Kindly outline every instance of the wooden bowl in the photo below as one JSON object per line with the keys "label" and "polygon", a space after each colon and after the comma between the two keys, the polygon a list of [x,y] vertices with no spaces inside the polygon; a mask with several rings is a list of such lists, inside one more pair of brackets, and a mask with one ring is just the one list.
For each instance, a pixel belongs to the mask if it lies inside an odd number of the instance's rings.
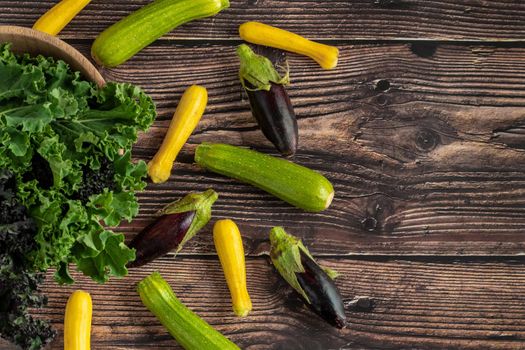
{"label": "wooden bowl", "polygon": [[18,54],[27,53],[34,55],[42,54],[47,57],[53,57],[64,61],[69,64],[72,69],[81,72],[85,79],[94,82],[100,86],[105,85],[105,80],[94,65],[84,56],[73,47],[61,40],[53,36],[29,28],[14,26],[0,26],[0,43],[8,42],[12,43],[12,50]]}

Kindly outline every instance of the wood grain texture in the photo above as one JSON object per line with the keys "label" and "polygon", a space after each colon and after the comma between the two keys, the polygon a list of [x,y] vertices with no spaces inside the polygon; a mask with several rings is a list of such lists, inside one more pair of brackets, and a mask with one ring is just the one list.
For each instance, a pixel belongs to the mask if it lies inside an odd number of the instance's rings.
{"label": "wood grain texture", "polygon": [[[49,295],[50,305],[40,316],[52,319],[58,331],[62,332],[62,319],[66,301],[72,291],[79,288],[90,292],[93,299],[93,311],[92,348],[109,350],[126,349],[178,349],[175,343],[149,311],[143,307],[135,290],[136,283],[152,271],[159,270],[185,304],[244,349],[322,350],[335,349],[522,349],[525,342],[525,271],[522,263],[515,261],[488,262],[478,261],[452,261],[436,262],[429,260],[416,261],[360,259],[320,260],[328,266],[337,270],[342,274],[337,283],[345,300],[350,301],[356,296],[367,296],[373,299],[373,309],[368,312],[347,309],[349,328],[340,331],[328,325],[307,309],[264,258],[252,258],[247,260],[248,287],[255,308],[247,318],[236,318],[231,310],[229,294],[217,259],[171,259],[165,258],[134,271],[124,280],[115,280],[102,287],[77,275],[78,283],[72,287],[58,287],[49,279],[44,289]],[[48,350],[62,349],[61,335]]]}
{"label": "wood grain texture", "polygon": [[[349,40],[435,39],[440,40],[505,40],[522,41],[525,34],[525,3],[513,0],[484,1],[478,0],[457,1],[453,0],[436,1],[418,0],[355,0],[351,1],[337,0],[314,1],[310,0],[289,1],[283,0],[231,0],[231,7],[212,19],[201,20],[182,26],[166,36],[167,40],[178,39],[238,39],[237,26],[248,20],[257,20],[288,29],[318,40],[336,39]],[[149,2],[149,0],[118,0],[114,1],[94,0],[60,35],[65,38],[93,38],[110,25]],[[29,27],[54,4],[54,0],[30,1],[5,0],[0,3],[0,24],[8,23]]]}
{"label": "wood grain texture", "polygon": [[[182,92],[192,83],[208,87],[210,99],[206,114],[179,157],[169,183],[153,185],[139,195],[141,210],[136,220],[117,229],[129,238],[152,220],[152,216],[159,208],[193,190],[216,189],[221,195],[214,208],[214,218],[235,218],[242,231],[247,254],[248,283],[255,310],[247,319],[233,318],[227,289],[213,247],[210,224],[189,243],[178,258],[166,257],[102,287],[77,274],[75,287],[59,287],[48,277],[44,290],[50,297],[50,307],[38,313],[61,330],[66,299],[75,288],[90,291],[94,302],[93,349],[177,349],[177,345],[141,303],[134,289],[138,280],[159,269],[187,305],[245,349],[327,350],[420,349],[525,349],[525,275],[523,262],[525,218],[525,3],[512,0],[490,1],[359,0],[339,1],[231,0],[231,8],[213,18],[201,20],[179,27],[121,67],[102,71],[105,79],[137,83],[153,96],[160,114],[151,131],[141,136],[134,152],[136,159],[150,159],[161,141]],[[340,66],[334,71],[322,71],[312,60],[288,54],[292,80],[289,92],[299,117],[300,150],[293,160],[324,173],[334,184],[337,196],[330,210],[314,215],[302,212],[250,186],[201,170],[192,163],[195,146],[204,141],[233,143],[276,154],[257,128],[237,79],[238,62],[234,54],[239,23],[255,19],[337,45],[341,50]],[[360,295],[371,297],[375,305],[369,313],[348,308],[350,326],[341,332],[327,325],[305,307],[264,258],[269,228],[281,224],[290,232],[301,237],[320,260],[343,274],[337,282],[347,302]],[[89,44],[100,31],[150,0],[111,1],[95,0],[59,35],[89,57]],[[0,23],[30,27],[55,1],[0,1]],[[485,257],[454,260],[454,255],[481,255]],[[263,51],[275,59],[283,60],[275,51]],[[62,349],[61,337],[49,349]],[[516,255],[513,260],[486,255]],[[0,350],[12,349],[0,340]]]}
{"label": "wood grain texture", "polygon": [[[265,140],[254,121],[237,79],[238,64],[234,52],[234,45],[219,44],[205,47],[189,45],[152,46],[120,68],[101,71],[106,79],[131,82],[142,86],[158,103],[159,115],[153,128],[139,139],[135,152],[137,158],[150,159],[160,144],[182,91],[192,83],[208,87],[210,99],[206,114],[181,154],[168,183],[150,186],[140,195],[141,215],[130,225],[124,225],[120,230],[133,234],[146,225],[157,210],[191,190],[202,190],[213,186],[221,195],[213,211],[216,218],[230,217],[236,219],[247,236],[248,251],[255,254],[263,249],[270,226],[283,225],[302,238],[319,254],[435,254],[446,255],[521,254],[524,250],[523,231],[525,227],[525,133],[519,131],[525,126],[525,82],[525,49],[493,46],[437,45],[430,57],[417,56],[419,48],[406,44],[370,45],[340,45],[341,57],[338,69],[324,72],[308,59],[289,54],[292,82],[289,92],[299,118],[300,142],[294,161],[320,171],[335,184],[336,197],[331,208],[317,215],[302,212],[252,187],[202,170],[192,164],[195,145],[204,141],[233,143],[272,152],[271,144]],[[213,253],[209,226],[184,251],[192,254]],[[86,53],[88,46],[77,43],[78,47]]]}

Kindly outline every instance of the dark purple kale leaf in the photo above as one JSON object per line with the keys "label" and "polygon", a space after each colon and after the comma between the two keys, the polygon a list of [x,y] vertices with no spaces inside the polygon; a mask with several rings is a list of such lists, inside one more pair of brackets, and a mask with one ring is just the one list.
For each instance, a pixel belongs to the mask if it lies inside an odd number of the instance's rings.
{"label": "dark purple kale leaf", "polygon": [[34,319],[27,310],[34,307],[41,307],[47,303],[46,297],[41,294],[38,287],[43,283],[44,274],[33,271],[31,262],[27,258],[28,254],[37,248],[37,244],[34,239],[37,229],[34,221],[27,216],[26,209],[18,203],[14,194],[15,184],[14,178],[8,174],[0,172],[0,335],[4,338],[27,350],[35,350],[40,349],[54,338],[55,332],[47,322]]}

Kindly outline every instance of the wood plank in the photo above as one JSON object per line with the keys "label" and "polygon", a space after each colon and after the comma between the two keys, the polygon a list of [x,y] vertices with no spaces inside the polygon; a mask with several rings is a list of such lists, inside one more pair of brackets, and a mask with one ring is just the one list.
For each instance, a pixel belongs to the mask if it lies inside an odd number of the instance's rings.
{"label": "wood plank", "polygon": [[[148,160],[158,147],[182,91],[190,84],[202,84],[209,89],[210,102],[205,116],[180,156],[169,183],[151,186],[139,196],[143,207],[135,223],[122,227],[125,232],[136,232],[146,224],[157,210],[191,190],[203,190],[212,186],[222,195],[214,210],[216,217],[234,217],[248,236],[247,251],[256,253],[262,249],[271,225],[282,225],[304,238],[317,254],[474,254],[520,254],[525,248],[522,233],[525,228],[525,198],[524,194],[525,134],[519,131],[525,126],[525,116],[521,108],[525,105],[525,49],[488,46],[438,45],[432,57],[417,57],[406,44],[341,46],[342,55],[339,67],[334,71],[323,71],[310,61],[294,55],[289,56],[292,80],[289,91],[299,117],[300,133],[300,151],[293,160],[325,173],[336,187],[336,198],[331,209],[316,215],[305,213],[251,187],[202,170],[192,164],[195,145],[203,141],[234,143],[272,152],[253,120],[237,79],[237,64],[231,45],[191,46],[152,46],[121,68],[102,71],[106,79],[131,82],[143,86],[159,105],[159,117],[151,131],[140,138],[135,155]],[[185,253],[213,253],[209,227],[185,249]],[[387,80],[390,84],[384,92],[381,88]]]}
{"label": "wood plank", "polygon": [[[220,265],[216,259],[171,259],[165,258],[133,272],[125,280],[114,280],[102,287],[77,275],[78,283],[70,287],[58,287],[49,279],[44,289],[49,296],[50,304],[40,315],[51,319],[61,334],[63,312],[68,295],[75,289],[84,289],[91,293],[94,305],[92,349],[178,349],[176,344],[154,317],[142,305],[135,291],[135,284],[152,271],[160,270],[183,302],[244,349],[306,349],[311,350],[320,349],[522,349],[525,345],[525,273],[522,263],[515,261],[421,261],[359,259],[323,260],[326,264],[342,273],[337,282],[346,301],[352,300],[356,296],[367,296],[372,298],[375,307],[369,312],[347,310],[349,328],[339,331],[326,324],[306,308],[278,276],[264,258],[249,258],[247,264],[249,290],[253,299],[254,311],[245,319],[235,318],[230,310],[229,294],[224,282]],[[50,349],[63,349],[60,336]]]}
{"label": "wood plank", "polygon": [[[249,20],[262,21],[288,29],[317,40],[400,40],[413,39],[462,40],[523,40],[525,35],[525,3],[513,0],[486,1],[470,0],[460,2],[452,0],[437,1],[415,0],[329,0],[320,2],[309,0],[292,1],[280,0],[231,0],[231,7],[215,18],[202,20],[182,26],[165,37],[167,40],[192,38],[211,39],[238,39],[237,28],[239,24]],[[65,38],[93,38],[110,25],[149,2],[149,0],[118,0],[114,1],[94,0],[60,35]],[[52,0],[31,1],[5,0],[0,3],[0,23],[26,26],[30,26],[56,2]]]}

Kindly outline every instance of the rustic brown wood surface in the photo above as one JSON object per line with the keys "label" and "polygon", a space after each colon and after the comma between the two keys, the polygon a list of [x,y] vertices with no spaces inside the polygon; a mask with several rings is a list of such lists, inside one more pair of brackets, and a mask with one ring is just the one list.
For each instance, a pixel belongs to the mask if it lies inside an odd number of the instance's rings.
{"label": "rustic brown wood surface", "polygon": [[[142,305],[135,290],[136,283],[154,270],[160,270],[182,300],[192,309],[245,349],[303,349],[307,350],[346,349],[522,349],[525,338],[523,323],[525,316],[525,271],[522,264],[516,261],[487,261],[480,259],[461,261],[424,259],[400,260],[379,258],[357,259],[320,259],[322,263],[343,273],[337,283],[347,304],[349,327],[341,332],[326,324],[308,310],[276,274],[265,258],[248,258],[247,270],[250,277],[248,285],[256,308],[249,317],[242,319],[234,317],[218,259],[187,258],[162,258],[146,267],[132,271],[128,277],[100,286],[77,274],[78,285],[58,288],[50,282],[45,289],[50,299],[49,308],[41,313],[42,317],[51,318],[59,331],[63,330],[62,319],[66,300],[73,290],[80,287],[91,292],[94,303],[92,349],[175,349],[176,344],[155,319]],[[373,305],[364,304],[362,308],[349,306],[355,296],[372,298]],[[59,338],[50,349],[63,349],[62,340]]]}
{"label": "rustic brown wood surface", "polygon": [[[230,0],[231,8],[219,16],[189,24],[170,33],[165,39],[187,38],[226,39],[238,39],[237,26],[247,20],[258,20],[282,26],[316,39],[375,40],[405,39],[472,40],[503,40],[520,41],[525,35],[524,19],[525,13],[525,3],[518,0],[465,0],[461,1],[449,0],[438,1],[432,0],[327,0],[323,1],[307,0]],[[60,35],[65,38],[94,38],[102,30],[131,12],[148,3],[148,0],[116,0],[112,1],[94,0]],[[19,0],[2,0],[0,4],[0,21],[18,25],[31,26],[41,14],[54,5],[54,0],[27,1]]]}
{"label": "rustic brown wood surface", "polygon": [[[51,304],[40,316],[51,318],[60,332],[66,298],[77,287],[92,292],[94,304],[93,349],[177,349],[177,345],[140,302],[135,290],[136,282],[153,270],[160,270],[187,305],[245,349],[525,349],[525,272],[522,257],[525,248],[525,3],[518,1],[451,1],[398,0],[320,1],[231,0],[231,8],[215,17],[181,26],[122,66],[100,71],[106,80],[128,81],[142,86],[157,102],[159,115],[152,129],[140,138],[134,154],[137,159],[150,159],[159,145],[182,92],[190,83],[207,86],[210,98],[206,114],[179,157],[169,183],[149,186],[140,196],[141,210],[137,220],[118,228],[130,238],[146,225],[159,208],[192,190],[216,189],[221,196],[214,207],[214,218],[234,218],[238,223],[245,239],[250,290],[255,310],[246,320],[233,317],[228,294],[211,240],[211,224],[189,243],[178,258],[167,257],[131,273],[128,278],[100,286],[80,276],[77,285],[63,288],[54,284],[50,275],[45,286]],[[341,51],[340,63],[334,71],[323,71],[311,60],[288,53],[292,82],[289,92],[299,118],[300,146],[294,161],[323,172],[334,184],[337,195],[331,208],[319,214],[304,213],[252,187],[199,169],[193,162],[194,146],[203,141],[226,142],[275,153],[257,128],[239,84],[234,47],[241,42],[237,35],[237,25],[247,20],[262,20],[338,46]],[[304,307],[266,261],[268,228],[281,224],[303,239],[317,257],[343,274],[337,282],[347,303],[350,326],[341,332],[329,326]],[[88,57],[92,38],[109,25],[149,0],[111,1],[95,0],[59,35]],[[56,1],[0,1],[0,25],[29,26]],[[356,296],[370,296],[372,308],[352,306],[350,302]],[[285,58],[276,51],[263,51],[277,61]],[[61,336],[49,349],[63,348]],[[0,341],[0,349],[13,349]]]}

